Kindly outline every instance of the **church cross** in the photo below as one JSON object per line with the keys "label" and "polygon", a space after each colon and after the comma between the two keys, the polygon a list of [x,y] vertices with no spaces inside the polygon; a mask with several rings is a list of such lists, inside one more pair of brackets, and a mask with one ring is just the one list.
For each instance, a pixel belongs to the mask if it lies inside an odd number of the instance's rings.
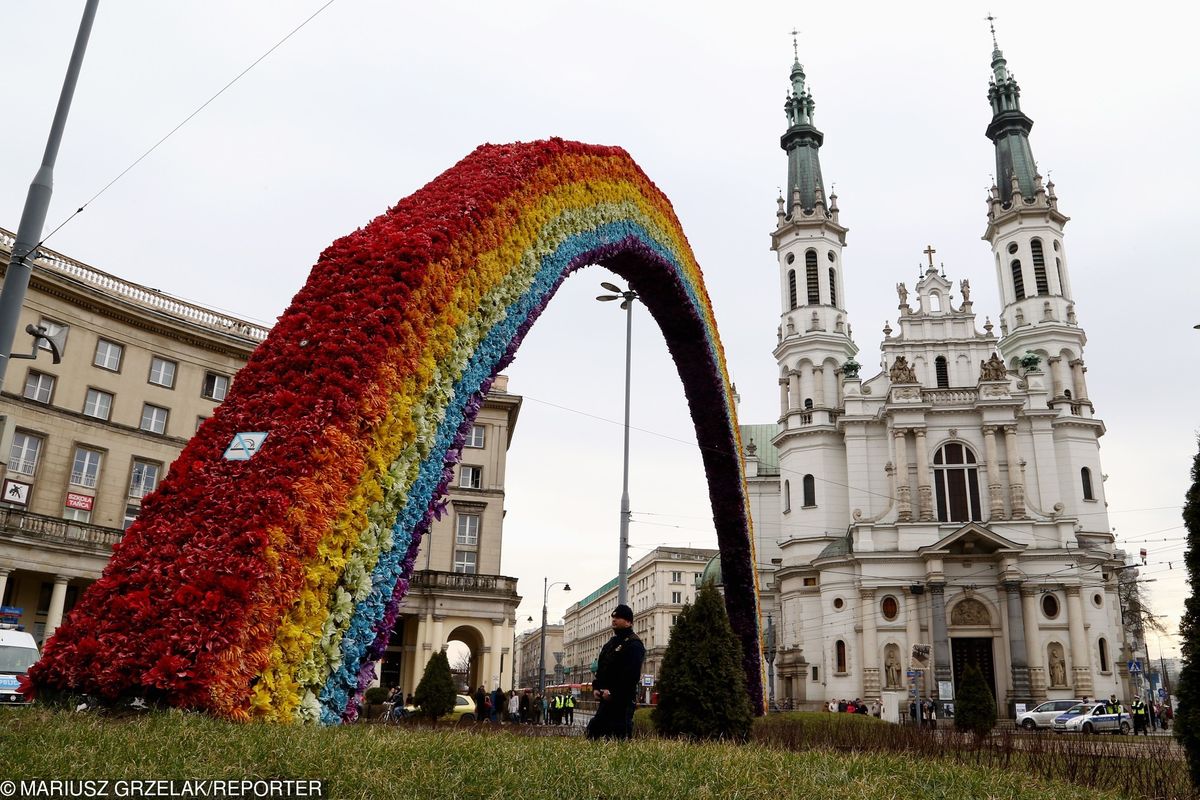
{"label": "church cross", "polygon": [[791,32],[793,39],[794,58],[798,62],[798,45],[797,38],[799,33],[798,29],[794,28]]}
{"label": "church cross", "polygon": [[995,17],[989,12],[988,16],[984,18],[989,22],[989,25],[993,39],[994,49],[998,49],[998,45],[996,39],[994,24]]}
{"label": "church cross", "polygon": [[932,246],[933,245],[928,245],[926,249],[923,252],[928,256],[929,262],[929,267],[933,269],[933,254],[937,252]]}

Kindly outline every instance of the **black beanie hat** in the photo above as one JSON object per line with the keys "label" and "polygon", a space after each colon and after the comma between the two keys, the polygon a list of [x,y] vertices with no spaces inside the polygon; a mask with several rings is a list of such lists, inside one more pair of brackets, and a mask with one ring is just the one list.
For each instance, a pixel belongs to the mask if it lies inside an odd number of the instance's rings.
{"label": "black beanie hat", "polygon": [[634,618],[632,609],[630,606],[623,604],[619,604],[612,613],[612,617],[624,619],[632,623]]}

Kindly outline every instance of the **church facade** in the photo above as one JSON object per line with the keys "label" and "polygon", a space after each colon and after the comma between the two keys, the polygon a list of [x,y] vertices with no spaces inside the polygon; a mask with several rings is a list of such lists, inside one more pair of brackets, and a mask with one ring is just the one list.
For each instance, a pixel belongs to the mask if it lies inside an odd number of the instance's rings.
{"label": "church facade", "polygon": [[954,284],[932,261],[912,289],[898,283],[898,328],[885,327],[877,375],[858,364],[843,281],[843,250],[848,240],[835,195],[826,196],[818,157],[824,136],[814,125],[812,96],[800,61],[793,63],[782,146],[787,154],[789,192],[780,198],[771,243],[779,264],[780,322],[774,354],[778,364],[780,417],[769,442],[756,425],[747,461],[777,461],[778,467],[750,479],[754,515],[782,533],[762,554],[776,566],[768,584],[776,610],[775,702],[803,707],[837,698],[881,699],[891,714],[906,713],[910,691],[938,700],[949,713],[965,669],[974,664],[991,687],[1002,715],[1015,704],[1118,693],[1126,683],[1117,583],[1124,554],[1115,551],[1105,501],[1098,442],[1105,430],[1087,393],[1084,336],[1072,298],[1063,215],[1053,185],[1038,175],[1030,146],[1031,120],[1020,110],[1019,89],[998,46],[993,50],[989,136],[995,149],[997,182],[987,199],[984,238],[992,248],[1001,306],[998,329],[978,319],[967,280]]}

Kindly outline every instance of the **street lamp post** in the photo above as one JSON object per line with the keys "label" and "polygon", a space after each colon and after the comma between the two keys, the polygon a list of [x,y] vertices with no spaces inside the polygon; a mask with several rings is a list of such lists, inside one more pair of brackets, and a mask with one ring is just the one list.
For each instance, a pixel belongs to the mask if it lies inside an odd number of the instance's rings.
{"label": "street lamp post", "polygon": [[629,480],[629,446],[632,314],[633,301],[639,298],[637,293],[628,289],[623,290],[611,283],[602,282],[601,287],[615,294],[597,296],[597,300],[606,302],[621,299],[621,309],[627,311],[627,325],[625,379],[623,477],[621,505],[618,582],[618,604],[628,604],[628,536],[630,517]]}
{"label": "street lamp post", "polygon": [[547,621],[547,615],[548,597],[549,589],[560,584],[564,586],[564,591],[570,591],[569,583],[561,581],[552,583],[548,583],[548,576],[544,580],[544,596],[540,640],[539,677],[539,695],[544,695],[545,683],[545,648]]}
{"label": "street lamp post", "polygon": [[768,665],[768,680],[769,696],[768,711],[775,709],[775,697],[774,674],[773,664],[776,657],[776,635],[773,623],[772,615],[768,613],[768,623],[766,635],[766,658]]}

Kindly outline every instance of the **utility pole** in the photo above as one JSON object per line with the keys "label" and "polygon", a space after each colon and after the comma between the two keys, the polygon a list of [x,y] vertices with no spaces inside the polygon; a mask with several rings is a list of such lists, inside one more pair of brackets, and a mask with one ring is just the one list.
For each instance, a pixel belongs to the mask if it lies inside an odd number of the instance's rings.
{"label": "utility pole", "polygon": [[2,389],[19,321],[20,314],[32,271],[30,260],[37,255],[35,251],[41,240],[53,187],[53,173],[66,122],[98,4],[98,0],[86,0],[85,8],[52,124],[42,162],[30,185],[0,297],[0,389]]}

